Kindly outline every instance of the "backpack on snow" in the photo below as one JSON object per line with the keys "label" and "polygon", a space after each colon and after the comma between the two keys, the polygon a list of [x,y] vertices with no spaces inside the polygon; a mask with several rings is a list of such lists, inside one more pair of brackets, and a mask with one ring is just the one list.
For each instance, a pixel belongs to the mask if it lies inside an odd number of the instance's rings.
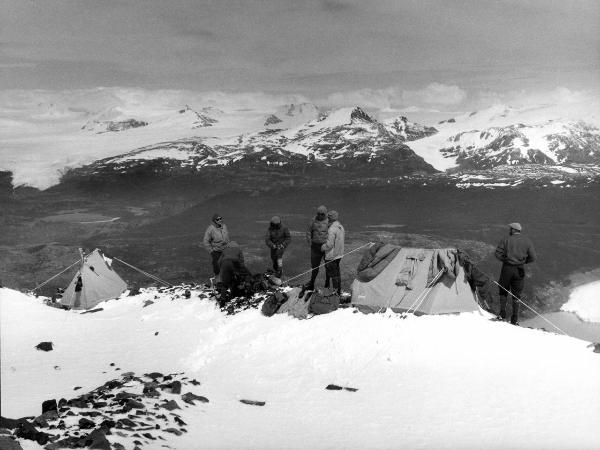
{"label": "backpack on snow", "polygon": [[267,298],[264,302],[261,309],[261,313],[265,316],[270,317],[275,314],[282,304],[286,302],[288,298],[286,294],[278,291],[269,293]]}
{"label": "backpack on snow", "polygon": [[320,314],[326,314],[336,310],[340,304],[340,297],[336,290],[327,288],[315,290],[310,297],[309,312],[317,315]]}

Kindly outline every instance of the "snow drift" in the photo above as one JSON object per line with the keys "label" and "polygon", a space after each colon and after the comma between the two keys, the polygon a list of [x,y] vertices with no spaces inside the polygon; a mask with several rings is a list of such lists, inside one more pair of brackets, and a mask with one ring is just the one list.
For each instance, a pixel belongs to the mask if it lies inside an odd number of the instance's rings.
{"label": "snow drift", "polygon": [[[600,356],[588,348],[585,341],[491,321],[476,313],[446,316],[401,317],[390,313],[365,315],[346,309],[308,320],[297,320],[283,314],[266,319],[255,308],[227,317],[201,291],[193,291],[190,299],[148,290],[139,295],[99,304],[104,310],[89,315],[49,308],[38,299],[7,289],[0,289],[2,353],[2,416],[15,417],[40,414],[42,400],[74,397],[74,386],[86,392],[125,372],[183,372],[201,382],[197,392],[211,402],[180,411],[189,432],[164,442],[174,448],[367,448],[599,448]],[[41,341],[53,341],[54,350],[46,353],[33,348]],[[356,388],[357,392],[325,390],[330,383]],[[265,401],[262,407],[240,404],[241,399]]]}

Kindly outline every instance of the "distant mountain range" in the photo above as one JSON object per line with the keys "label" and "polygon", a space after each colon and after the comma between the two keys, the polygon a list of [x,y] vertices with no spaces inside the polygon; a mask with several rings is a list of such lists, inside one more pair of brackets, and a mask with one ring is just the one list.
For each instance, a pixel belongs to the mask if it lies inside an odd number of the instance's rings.
{"label": "distant mountain range", "polygon": [[536,170],[516,171],[526,178],[528,174],[545,172],[567,176],[595,178],[600,161],[600,129],[583,121],[561,120],[540,120],[539,111],[499,107],[465,114],[440,121],[435,127],[414,122],[402,115],[381,120],[359,106],[326,111],[310,103],[285,104],[268,112],[241,109],[226,112],[214,106],[195,108],[185,104],[182,108],[143,113],[111,108],[89,117],[75,138],[67,142],[80,140],[84,146],[100,149],[111,156],[77,164],[71,164],[62,179],[96,181],[145,174],[150,170],[156,176],[226,176],[241,173],[249,180],[253,173],[290,173],[322,180],[363,179],[433,175],[441,172],[455,176],[465,173],[477,177],[477,171],[485,171],[484,178],[494,178],[493,171],[506,175],[505,167],[536,166]]}

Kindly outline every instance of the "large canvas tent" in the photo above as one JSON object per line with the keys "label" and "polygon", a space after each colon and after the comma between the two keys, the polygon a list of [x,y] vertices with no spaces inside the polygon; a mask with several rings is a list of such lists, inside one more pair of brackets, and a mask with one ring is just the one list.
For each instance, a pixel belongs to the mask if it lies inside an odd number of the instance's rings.
{"label": "large canvas tent", "polygon": [[[61,304],[74,309],[91,309],[102,301],[118,297],[127,289],[127,285],[123,279],[113,270],[110,263],[102,254],[99,249],[95,250],[82,258],[82,263],[78,271],[69,285],[66,289],[61,300]],[[81,279],[78,284],[79,276]]]}
{"label": "large canvas tent", "polygon": [[469,283],[466,272],[456,249],[427,249],[405,248],[389,245],[383,245],[366,254],[359,265],[358,276],[352,285],[352,304],[365,312],[377,312],[389,308],[396,312],[412,312],[416,314],[441,314],[479,311],[476,294]]}

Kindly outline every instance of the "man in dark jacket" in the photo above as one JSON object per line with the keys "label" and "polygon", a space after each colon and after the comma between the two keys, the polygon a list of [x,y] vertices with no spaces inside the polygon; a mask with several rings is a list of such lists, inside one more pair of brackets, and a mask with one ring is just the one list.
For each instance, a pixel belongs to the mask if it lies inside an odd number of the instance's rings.
{"label": "man in dark jacket", "polygon": [[[316,215],[309,225],[306,234],[306,238],[307,242],[310,246],[311,252],[311,265],[312,271],[310,281],[306,287],[309,290],[314,290],[315,281],[318,275],[320,265],[324,258],[325,253],[322,249],[322,245],[327,241],[329,224],[327,216],[327,208],[322,205],[317,208]],[[326,280],[326,287],[330,283]]]}
{"label": "man in dark jacket", "polygon": [[519,308],[517,299],[521,297],[524,285],[525,274],[524,265],[536,260],[536,255],[531,241],[526,237],[521,234],[522,228],[519,223],[511,223],[509,226],[509,235],[502,239],[496,248],[495,255],[503,264],[499,281],[500,313],[498,318],[502,320],[506,319],[506,311],[507,295],[510,291],[512,295],[512,310],[511,323],[518,326],[518,314]]}
{"label": "man in dark jacket", "polygon": [[268,229],[266,233],[265,242],[270,249],[270,254],[273,268],[277,277],[282,278],[283,255],[284,251],[291,241],[291,236],[288,228],[282,225],[281,220],[279,216],[273,216]]}
{"label": "man in dark jacket", "polygon": [[236,296],[238,283],[250,273],[246,267],[244,261],[244,257],[241,249],[236,241],[230,241],[221,253],[219,260],[220,278],[218,285],[218,289],[220,296],[220,301],[221,307],[227,299],[229,295]]}
{"label": "man in dark jacket", "polygon": [[210,253],[214,276],[219,275],[219,260],[223,251],[227,246],[230,241],[229,235],[227,227],[223,222],[223,217],[218,214],[214,214],[212,218],[212,222],[206,229],[203,241],[203,246]]}

